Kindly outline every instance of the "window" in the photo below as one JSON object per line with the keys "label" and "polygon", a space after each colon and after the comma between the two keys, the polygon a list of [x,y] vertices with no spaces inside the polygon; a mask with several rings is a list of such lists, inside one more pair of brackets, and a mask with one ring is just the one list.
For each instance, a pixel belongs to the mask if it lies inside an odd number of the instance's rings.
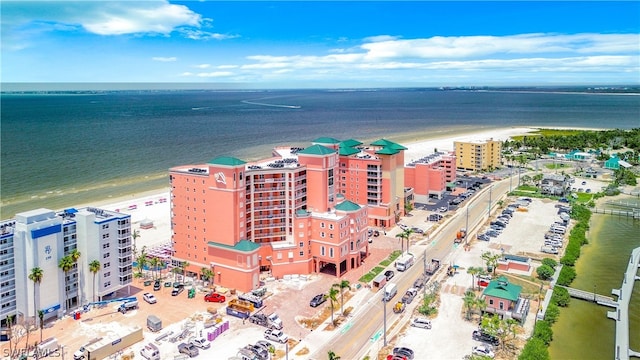
{"label": "window", "polygon": [[108,243],[106,243],[102,245],[103,249],[106,249],[110,247],[110,244]]}
{"label": "window", "polygon": [[110,272],[105,272],[103,276],[104,278],[108,278],[110,276]]}
{"label": "window", "polygon": [[103,224],[102,227],[102,229],[108,229],[109,228],[109,224]]}
{"label": "window", "polygon": [[105,259],[109,257],[110,255],[110,253],[106,253],[104,254],[103,255],[103,259]]}
{"label": "window", "polygon": [[325,233],[323,232],[320,233],[321,238],[325,238]]}
{"label": "window", "polygon": [[323,246],[321,246],[321,256],[325,256],[325,247]]}
{"label": "window", "polygon": [[333,230],[334,226],[333,224],[329,224],[329,229],[332,230]]}
{"label": "window", "polygon": [[300,256],[304,256],[304,251],[300,251],[299,254]]}
{"label": "window", "polygon": [[301,249],[304,245],[304,243],[303,242],[299,242],[299,246]]}
{"label": "window", "polygon": [[112,282],[108,281],[106,282],[105,282],[103,287],[105,288],[110,287],[111,283]]}
{"label": "window", "polygon": [[103,268],[105,268],[105,269],[109,267],[110,267],[110,262],[106,262],[105,264],[104,262]]}
{"label": "window", "polygon": [[323,222],[321,222],[320,225],[321,228],[325,228],[325,223]]}
{"label": "window", "polygon": [[330,248],[329,251],[329,255],[332,259],[334,255],[334,253],[333,248]]}

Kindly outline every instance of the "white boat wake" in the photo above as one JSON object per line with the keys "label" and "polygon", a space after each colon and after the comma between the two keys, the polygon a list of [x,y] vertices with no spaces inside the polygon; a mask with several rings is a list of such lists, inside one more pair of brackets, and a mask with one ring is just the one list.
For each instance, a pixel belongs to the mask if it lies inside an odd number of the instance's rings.
{"label": "white boat wake", "polygon": [[246,100],[242,100],[241,102],[247,104],[263,106],[278,107],[282,108],[299,109],[301,108],[301,106],[293,105],[273,104],[266,103],[254,102]]}

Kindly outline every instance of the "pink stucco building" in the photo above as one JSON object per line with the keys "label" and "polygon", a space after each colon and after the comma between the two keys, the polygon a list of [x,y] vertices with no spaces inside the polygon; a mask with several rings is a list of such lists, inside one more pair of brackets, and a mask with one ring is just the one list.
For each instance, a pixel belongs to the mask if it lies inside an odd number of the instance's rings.
{"label": "pink stucco building", "polygon": [[448,184],[456,180],[456,156],[452,153],[439,152],[424,157],[420,159],[407,164],[404,169],[404,183],[405,187],[413,189],[415,201],[423,203],[428,202],[428,198],[441,198],[445,192]]}

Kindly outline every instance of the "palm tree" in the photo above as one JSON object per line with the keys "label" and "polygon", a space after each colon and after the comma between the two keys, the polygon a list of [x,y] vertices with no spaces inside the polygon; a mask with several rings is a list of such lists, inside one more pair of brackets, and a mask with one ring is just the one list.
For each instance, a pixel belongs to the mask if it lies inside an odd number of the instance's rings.
{"label": "palm tree", "polygon": [[336,355],[335,352],[331,351],[328,351],[328,359],[331,360],[339,360],[341,359],[340,356]]}
{"label": "palm tree", "polygon": [[132,248],[134,255],[136,252],[136,240],[139,236],[140,235],[138,230],[134,230],[132,233],[133,245],[133,250]]}
{"label": "palm tree", "polygon": [[475,289],[475,275],[477,275],[481,273],[482,272],[482,268],[478,267],[470,267],[467,269],[467,273],[472,275],[472,289]]}
{"label": "palm tree", "polygon": [[487,268],[491,267],[493,275],[495,275],[496,271],[497,264],[500,257],[500,255],[498,254],[491,254],[493,253],[486,251],[488,252],[484,252],[481,256],[481,258],[485,261]]}
{"label": "palm tree", "polygon": [[99,260],[94,260],[89,263],[89,269],[92,274],[93,274],[93,300],[95,303],[95,291],[96,293],[95,282],[97,273],[99,272],[101,268],[101,264]]}
{"label": "palm tree", "polygon": [[328,296],[330,300],[331,308],[331,323],[334,324],[334,302],[337,302],[337,295],[339,291],[339,290],[334,287],[331,287],[328,293]]}
{"label": "palm tree", "polygon": [[463,299],[463,303],[466,310],[466,319],[469,320],[471,319],[471,313],[473,309],[475,306],[476,300],[476,296],[474,292],[472,291],[467,291]]}
{"label": "palm tree", "polygon": [[186,272],[189,265],[190,265],[189,262],[185,261],[183,261],[181,265],[183,280],[182,278],[183,285],[186,276]]}
{"label": "palm tree", "polygon": [[42,342],[43,333],[44,319],[44,314],[45,314],[43,310],[38,310],[38,315],[40,322],[40,342]]}
{"label": "palm tree", "polygon": [[339,283],[337,283],[333,285],[335,287],[339,289],[341,298],[341,312],[344,316],[343,303],[343,294],[344,294],[343,290],[346,288],[350,289],[350,282],[347,280],[343,280]]}
{"label": "palm tree", "polygon": [[37,314],[36,295],[36,285],[40,284],[43,278],[43,271],[42,269],[38,267],[33,267],[35,268],[32,268],[30,273],[28,277],[34,284],[33,298],[34,312],[34,322],[35,324],[36,312]]}
{"label": "palm tree", "polygon": [[156,273],[158,270],[161,263],[160,259],[157,257],[153,257],[150,261],[150,265],[152,268],[152,277],[154,280],[158,277],[156,277]]}
{"label": "palm tree", "polygon": [[206,267],[202,267],[201,272],[203,280],[209,281],[209,286],[211,287],[212,285],[212,281],[214,274],[212,270],[210,268]]}
{"label": "palm tree", "polygon": [[409,249],[409,240],[412,233],[413,235],[414,231],[413,230],[408,228],[409,229],[404,230],[400,233],[396,234],[396,237],[400,238],[400,239],[402,242],[402,253],[404,253],[404,241],[406,238],[407,242],[407,252]]}
{"label": "palm tree", "polygon": [[67,279],[68,273],[73,267],[75,263],[74,262],[71,256],[67,255],[61,258],[59,262],[58,267],[64,272],[65,278],[65,311],[68,310],[69,306],[69,299],[67,298],[68,286]]}
{"label": "palm tree", "polygon": [[140,254],[136,259],[136,260],[138,271],[141,275],[144,268],[148,263],[148,261],[146,252],[146,248],[144,245],[141,250]]}

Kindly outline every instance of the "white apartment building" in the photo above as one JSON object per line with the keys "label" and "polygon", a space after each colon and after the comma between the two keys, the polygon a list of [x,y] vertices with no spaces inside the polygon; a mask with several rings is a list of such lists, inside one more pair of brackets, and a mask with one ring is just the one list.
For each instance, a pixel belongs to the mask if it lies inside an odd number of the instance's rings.
{"label": "white apartment building", "polygon": [[[5,327],[7,316],[18,315],[16,320],[37,318],[39,309],[45,312],[45,319],[62,316],[66,311],[91,302],[94,296],[101,297],[116,291],[132,282],[132,264],[131,219],[130,215],[88,207],[80,209],[68,209],[57,213],[51,210],[42,208],[17,214],[13,219],[0,222],[0,319]],[[72,269],[65,274],[59,266],[60,260],[77,249],[81,254]],[[38,267],[42,270],[42,281],[34,287],[34,282],[28,279],[32,269]],[[95,290],[93,286],[94,274],[90,272],[88,264],[97,259],[101,265],[95,277]]]}

